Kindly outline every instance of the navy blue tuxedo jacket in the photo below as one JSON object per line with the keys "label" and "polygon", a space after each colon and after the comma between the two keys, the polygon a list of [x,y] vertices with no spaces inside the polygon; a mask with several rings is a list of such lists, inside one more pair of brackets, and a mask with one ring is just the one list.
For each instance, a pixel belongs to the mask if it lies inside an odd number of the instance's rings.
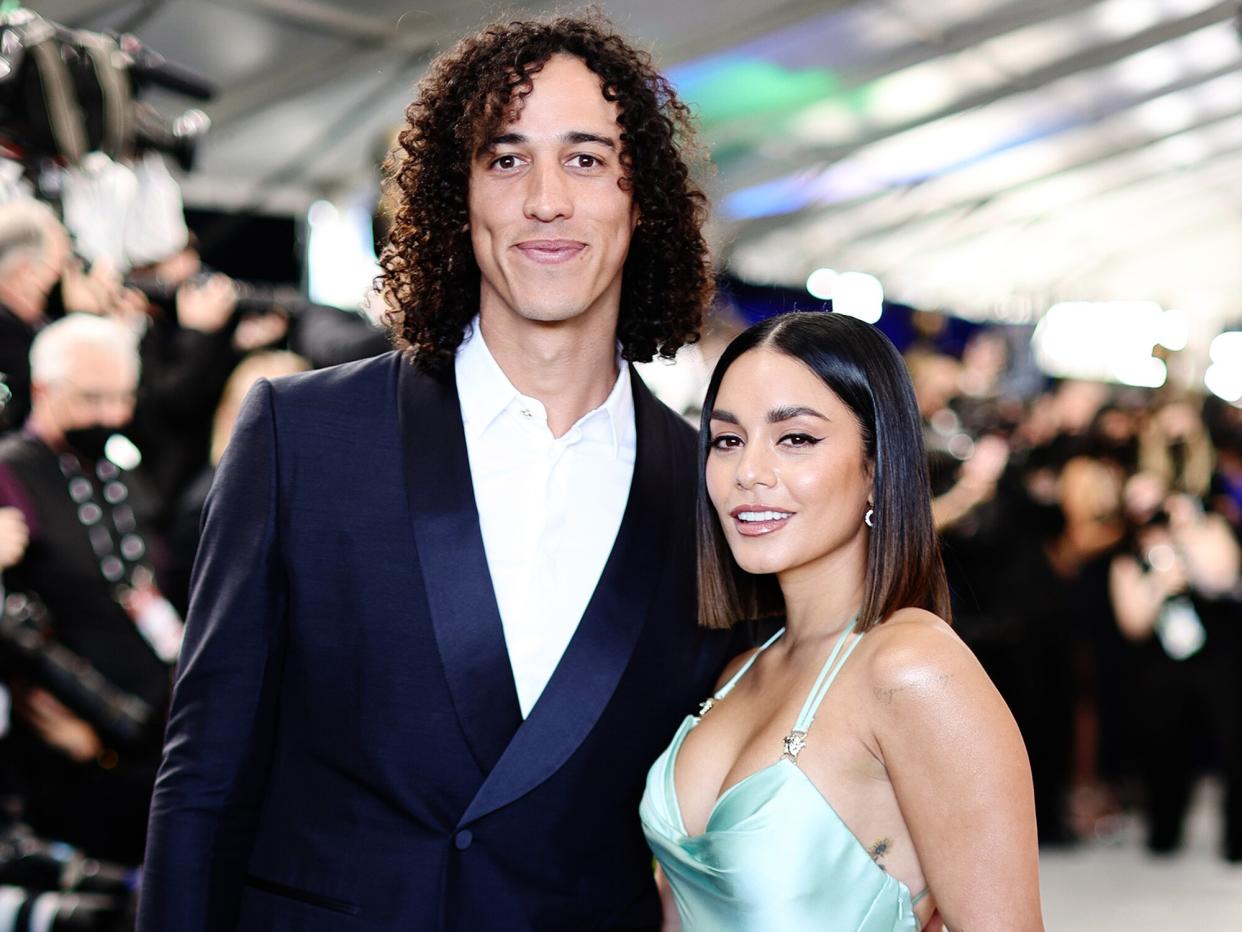
{"label": "navy blue tuxedo jacket", "polygon": [[696,472],[694,432],[633,379],[638,442],[631,492],[614,548],[563,660],[526,721],[520,713],[478,523],[455,384],[420,374],[398,353],[259,385],[250,393],[208,501],[163,762],[153,801],[139,922],[141,932],[377,930],[576,930],[656,927],[660,914],[637,810],[647,769],[727,660],[728,640],[695,625],[693,507]]}

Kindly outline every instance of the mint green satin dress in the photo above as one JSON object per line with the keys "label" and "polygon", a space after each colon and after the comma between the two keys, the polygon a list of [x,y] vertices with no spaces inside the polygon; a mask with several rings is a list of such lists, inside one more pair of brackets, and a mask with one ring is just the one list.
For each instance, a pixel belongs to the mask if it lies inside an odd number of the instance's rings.
{"label": "mint green satin dress", "polygon": [[724,699],[760,654],[784,633],[779,631],[703,706],[699,716],[688,716],[661,757],[650,770],[639,812],[645,834],[669,884],[686,932],[918,932],[914,908],[915,899],[903,883],[882,870],[796,763],[817,711],[837,673],[861,638],[857,638],[843,651],[853,623],[841,635],[807,699],[778,760],[729,788],[715,803],[703,834],[689,835],[684,826],[673,777],[677,755],[685,737],[714,704]]}

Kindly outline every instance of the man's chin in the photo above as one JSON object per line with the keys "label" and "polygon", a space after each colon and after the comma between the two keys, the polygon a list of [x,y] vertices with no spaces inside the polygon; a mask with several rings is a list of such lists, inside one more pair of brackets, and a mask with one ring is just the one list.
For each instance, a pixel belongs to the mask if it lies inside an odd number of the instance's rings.
{"label": "man's chin", "polygon": [[587,308],[579,302],[550,303],[544,302],[520,305],[511,310],[511,315],[531,324],[553,326],[582,318],[587,313]]}

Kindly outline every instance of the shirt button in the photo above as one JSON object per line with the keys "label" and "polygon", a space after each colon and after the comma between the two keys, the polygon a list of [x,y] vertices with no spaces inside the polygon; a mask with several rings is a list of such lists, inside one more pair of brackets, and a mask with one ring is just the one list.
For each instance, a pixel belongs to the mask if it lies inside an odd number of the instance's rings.
{"label": "shirt button", "polygon": [[455,837],[454,842],[457,849],[463,851],[469,848],[473,841],[473,836],[471,830],[467,829],[458,833]]}
{"label": "shirt button", "polygon": [[523,407],[520,411],[521,415],[526,418],[530,419],[533,415],[531,410]]}

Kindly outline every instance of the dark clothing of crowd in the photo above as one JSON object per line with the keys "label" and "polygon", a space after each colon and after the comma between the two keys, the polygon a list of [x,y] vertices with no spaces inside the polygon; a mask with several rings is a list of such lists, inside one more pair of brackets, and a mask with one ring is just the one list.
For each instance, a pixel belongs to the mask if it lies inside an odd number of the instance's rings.
{"label": "dark clothing of crowd", "polygon": [[160,517],[162,527],[181,492],[208,460],[213,414],[229,375],[243,356],[232,344],[237,322],[231,321],[214,333],[179,327],[169,311],[153,316],[141,341],[142,370],[132,436],[143,452],[144,470],[164,504]]}
{"label": "dark clothing of crowd", "polygon": [[[133,697],[154,712],[140,735],[125,735],[124,745],[112,739],[105,755],[88,764],[75,763],[43,741],[17,717],[4,749],[19,764],[12,769],[27,821],[44,836],[67,841],[99,857],[133,864],[141,860],[147,807],[161,751],[163,715],[170,696],[170,666],[156,655],[116,596],[116,584],[101,573],[99,533],[115,535],[124,527],[124,539],[137,549],[150,541],[155,502],[136,481],[117,468],[106,483],[92,470],[65,470],[61,459],[41,441],[24,433],[11,433],[0,441],[0,504],[21,508],[31,532],[31,542],[21,562],[4,574],[8,591],[36,595],[47,609],[47,623],[56,640],[128,697]],[[132,552],[138,561],[147,555]]]}
{"label": "dark clothing of crowd", "polygon": [[[953,595],[954,622],[1007,701],[1023,733],[1032,767],[1041,844],[1066,844],[1119,831],[1119,814],[1127,809],[1142,814],[1148,848],[1159,855],[1179,848],[1193,790],[1203,773],[1215,773],[1223,785],[1222,854],[1231,861],[1242,861],[1242,677],[1242,588],[1209,595],[1191,589],[1182,596],[1202,623],[1203,642],[1189,657],[1173,657],[1158,631],[1138,640],[1126,636],[1118,622],[1110,586],[1112,564],[1134,550],[1134,529],[1127,520],[1121,494],[1125,480],[1141,471],[1137,442],[1101,436],[1093,431],[1063,432],[1033,444],[1009,424],[1010,459],[991,496],[942,531],[943,553]],[[1066,465],[1085,462],[1111,485],[1117,499],[1097,513],[1076,517],[1065,501]],[[1206,425],[1223,451],[1242,449],[1242,418],[1207,405]],[[932,443],[933,494],[945,493],[956,482],[959,464]],[[1159,400],[1129,408],[1127,415],[1140,424],[1155,416]],[[1212,516],[1212,496],[1189,495]],[[1186,493],[1176,472],[1168,477],[1171,492]],[[1228,488],[1218,470],[1209,488]],[[1235,518],[1232,536],[1242,538]]]}
{"label": "dark clothing of crowd", "polygon": [[0,369],[5,385],[4,393],[0,400],[4,402],[0,409],[0,430],[6,425],[21,425],[30,412],[30,374],[29,351],[35,335],[34,328],[0,303]]}
{"label": "dark clothing of crowd", "polygon": [[[240,318],[236,313],[215,330],[181,327],[172,300],[167,306],[151,305],[139,346],[141,369],[133,421],[121,431],[137,445],[142,462],[130,471],[62,448],[54,450],[23,427],[30,410],[30,349],[38,330],[0,306],[0,366],[12,395],[0,426],[0,507],[18,507],[30,532],[30,542],[20,562],[4,571],[2,592],[40,605],[39,631],[91,674],[84,681],[103,681],[110,709],[121,702],[150,714],[141,733],[109,734],[103,699],[97,716],[79,705],[71,710],[91,723],[104,749],[95,759],[82,761],[50,743],[17,711],[15,698],[31,687],[55,694],[52,684],[30,681],[33,672],[19,666],[12,651],[0,650],[0,685],[10,686],[15,699],[7,734],[0,728],[0,830],[15,817],[44,839],[69,843],[89,856],[128,865],[141,863],[150,798],[160,759],[173,670],[173,658],[162,657],[126,594],[135,576],[152,575],[150,593],[167,599],[184,618],[201,511],[213,470],[209,455],[215,413],[230,375],[248,353],[234,341]],[[358,316],[330,308],[306,307],[276,344],[310,352],[313,363],[332,364],[387,350],[387,335]],[[101,569],[104,554],[120,559],[123,575],[112,578]],[[60,316],[53,303],[44,324]]]}

